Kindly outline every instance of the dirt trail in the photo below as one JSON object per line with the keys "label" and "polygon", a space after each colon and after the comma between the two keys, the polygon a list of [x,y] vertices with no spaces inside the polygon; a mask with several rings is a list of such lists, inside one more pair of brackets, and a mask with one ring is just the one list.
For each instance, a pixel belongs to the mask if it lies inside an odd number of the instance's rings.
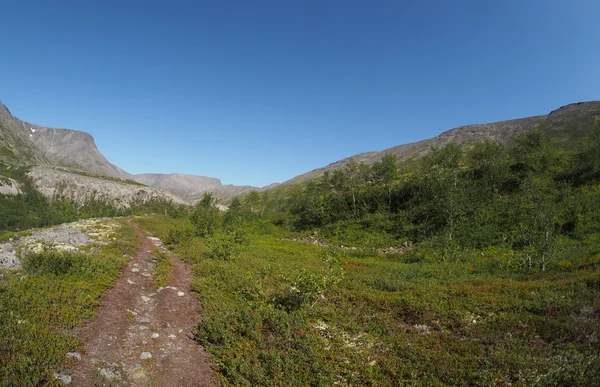
{"label": "dirt trail", "polygon": [[[161,242],[136,226],[136,230],[142,241],[136,253],[115,284],[104,296],[98,315],[77,333],[84,344],[82,353],[69,354],[76,363],[69,371],[73,386],[215,386],[214,375],[205,350],[192,339],[199,315],[197,298],[190,292],[191,270],[180,259],[166,250]],[[171,282],[166,288],[156,288],[153,283],[155,260],[152,252],[155,247],[168,254],[173,263]]]}

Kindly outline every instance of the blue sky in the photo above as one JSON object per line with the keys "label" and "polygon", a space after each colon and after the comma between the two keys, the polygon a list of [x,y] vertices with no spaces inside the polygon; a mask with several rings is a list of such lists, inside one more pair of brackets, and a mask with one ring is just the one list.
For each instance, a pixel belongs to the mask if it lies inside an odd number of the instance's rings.
{"label": "blue sky", "polygon": [[356,153],[382,149],[427,138],[453,127],[547,113],[567,103],[600,99],[600,2],[596,0],[548,1],[537,0],[503,1],[263,1],[22,1],[3,1],[0,28],[0,99],[17,117],[40,125],[78,129],[91,133],[108,160],[130,172],[187,173],[221,178],[224,183],[264,185],[289,178]]}

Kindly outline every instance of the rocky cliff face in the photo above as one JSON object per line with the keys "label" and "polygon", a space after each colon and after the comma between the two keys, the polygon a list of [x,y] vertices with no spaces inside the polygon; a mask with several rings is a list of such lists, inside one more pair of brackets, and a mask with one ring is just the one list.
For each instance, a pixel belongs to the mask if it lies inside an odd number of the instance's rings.
{"label": "rocky cliff face", "polygon": [[21,193],[22,193],[20,185],[18,182],[14,180],[0,175],[0,195],[17,195]]}
{"label": "rocky cliff face", "polygon": [[[221,197],[228,197],[250,191],[256,187],[223,185],[219,179],[207,177],[179,174],[142,174],[133,176],[109,162],[98,150],[93,137],[88,133],[76,130],[49,128],[23,121],[13,116],[6,106],[0,103],[0,162],[6,165],[47,166],[61,167],[102,176],[116,177],[124,179],[132,179],[157,189],[169,192],[180,199],[194,201],[199,200],[204,192],[212,192]],[[65,181],[65,172],[52,169],[37,169],[31,174],[41,182],[39,186],[47,194],[54,194],[51,178],[60,178],[61,183]],[[5,183],[0,190],[0,194],[16,192],[14,187],[9,188]],[[74,195],[79,199],[89,189],[83,185],[79,187],[84,193]],[[79,182],[83,176],[74,175],[69,183]],[[115,188],[114,182],[106,181],[107,186]]]}
{"label": "rocky cliff face", "polygon": [[102,175],[123,178],[130,178],[129,174],[109,162],[99,151],[92,136],[87,133],[74,130],[49,128],[33,124],[20,120],[12,115],[6,106],[0,103],[0,161],[10,165],[52,165],[75,169]]}
{"label": "rocky cliff face", "polygon": [[113,177],[126,178],[131,177],[128,173],[117,167],[108,161],[98,150],[93,137],[89,134],[84,132],[74,130],[49,128],[23,122],[24,130],[29,131],[30,139],[43,153],[52,165],[75,169]]}

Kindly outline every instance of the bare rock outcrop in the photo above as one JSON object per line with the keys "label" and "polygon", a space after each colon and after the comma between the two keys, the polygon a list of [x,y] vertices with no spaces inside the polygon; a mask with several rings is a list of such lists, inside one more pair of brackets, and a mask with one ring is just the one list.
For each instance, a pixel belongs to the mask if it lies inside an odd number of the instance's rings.
{"label": "bare rock outcrop", "polygon": [[47,197],[61,197],[80,205],[93,200],[97,200],[114,206],[119,209],[128,208],[135,204],[141,204],[154,199],[170,200],[175,203],[188,204],[183,200],[167,192],[142,185],[131,184],[124,182],[74,174],[48,167],[40,166],[32,169],[28,174],[37,190]]}
{"label": "bare rock outcrop", "polygon": [[14,180],[0,175],[0,195],[17,195],[21,193],[22,192],[20,188],[20,186],[18,182]]}

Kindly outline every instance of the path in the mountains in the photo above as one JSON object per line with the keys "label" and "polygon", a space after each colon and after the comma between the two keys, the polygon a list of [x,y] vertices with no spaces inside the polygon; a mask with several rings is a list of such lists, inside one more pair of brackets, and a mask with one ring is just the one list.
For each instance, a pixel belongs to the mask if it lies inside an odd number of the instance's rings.
{"label": "path in the mountains", "polygon": [[[138,225],[134,224],[142,241],[135,254],[113,287],[104,296],[97,316],[77,333],[83,344],[81,353],[70,354],[74,359],[75,365],[69,370],[73,386],[109,385],[114,386],[215,386],[214,373],[205,350],[193,340],[193,332],[198,322],[199,311],[196,297],[190,292],[191,270],[176,256],[167,251],[158,239],[141,230]],[[153,253],[155,246],[167,254],[173,263],[170,285],[159,289],[153,284],[155,260]]]}

